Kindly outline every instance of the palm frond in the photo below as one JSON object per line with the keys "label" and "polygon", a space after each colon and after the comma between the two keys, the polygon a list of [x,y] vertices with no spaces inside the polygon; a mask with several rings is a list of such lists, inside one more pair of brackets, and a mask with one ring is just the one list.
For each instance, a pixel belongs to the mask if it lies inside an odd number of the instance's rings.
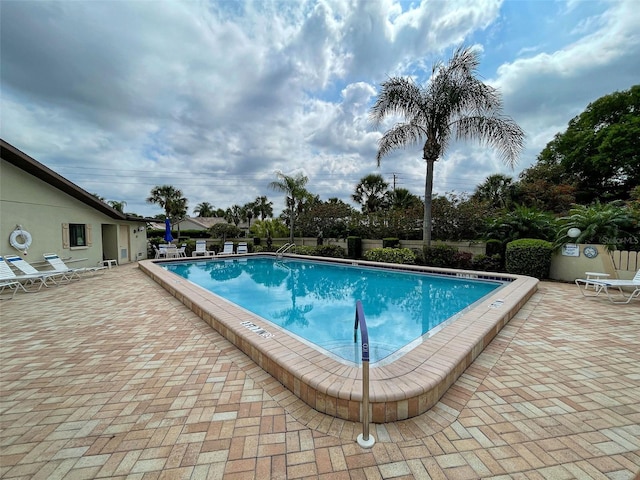
{"label": "palm frond", "polygon": [[480,115],[478,116],[464,116],[457,119],[453,125],[456,132],[456,139],[475,139],[485,143],[497,149],[505,163],[512,167],[516,164],[519,155],[524,145],[524,133],[521,129],[510,117],[502,116],[488,116]]}
{"label": "palm frond", "polygon": [[395,77],[388,80],[382,84],[382,89],[375,103],[371,109],[369,116],[370,120],[374,125],[378,125],[387,115],[394,115],[398,114],[407,118],[409,118],[420,112],[421,104],[421,96],[420,89],[410,78]]}
{"label": "palm frond", "polygon": [[420,126],[410,122],[396,124],[381,137],[378,141],[378,152],[376,157],[378,166],[379,166],[382,158],[392,151],[399,148],[404,148],[408,146],[419,144],[425,133],[420,127]]}

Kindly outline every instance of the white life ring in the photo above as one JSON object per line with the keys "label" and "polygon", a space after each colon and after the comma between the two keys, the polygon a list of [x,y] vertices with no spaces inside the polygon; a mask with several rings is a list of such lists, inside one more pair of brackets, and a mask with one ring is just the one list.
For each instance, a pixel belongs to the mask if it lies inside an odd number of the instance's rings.
{"label": "white life ring", "polygon": [[[18,250],[27,251],[30,246],[32,242],[32,238],[31,234],[27,231],[20,229],[16,229],[11,233],[10,238],[10,244]],[[23,241],[18,241],[20,237]]]}

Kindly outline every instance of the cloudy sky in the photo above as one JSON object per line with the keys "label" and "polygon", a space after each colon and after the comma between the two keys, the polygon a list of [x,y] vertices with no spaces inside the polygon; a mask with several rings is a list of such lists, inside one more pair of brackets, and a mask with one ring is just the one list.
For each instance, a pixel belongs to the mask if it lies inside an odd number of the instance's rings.
{"label": "cloudy sky", "polygon": [[307,189],[324,200],[335,196],[351,203],[350,196],[361,177],[378,172],[389,182],[423,196],[425,168],[419,148],[410,148],[386,157],[378,169],[375,162],[377,142],[385,126],[375,130],[367,119],[381,82],[393,75],[411,76],[425,83],[434,61],[447,60],[458,45],[474,45],[481,53],[480,77],[502,91],[506,112],[527,132],[526,146],[514,171],[502,165],[495,152],[474,143],[453,144],[436,166],[434,190],[438,192],[470,192],[489,175],[500,172],[515,176],[533,163],[544,146],[591,102],[612,91],[628,89],[640,79],[640,18],[637,1],[445,0],[191,1],[122,0],[58,1],[2,0],[0,4],[1,137],[89,192],[127,204],[124,211],[150,216],[162,213],[159,207],[144,202],[153,186],[167,184],[180,188],[189,201],[189,214],[199,202],[208,202],[221,209],[266,195],[273,201],[276,214],[283,209],[283,195],[268,188],[278,170],[290,176],[301,172],[309,178]]}

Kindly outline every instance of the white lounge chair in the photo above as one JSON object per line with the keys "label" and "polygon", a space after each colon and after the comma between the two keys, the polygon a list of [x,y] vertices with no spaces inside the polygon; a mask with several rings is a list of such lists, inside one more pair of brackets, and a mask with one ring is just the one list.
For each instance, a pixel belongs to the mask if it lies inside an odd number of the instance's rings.
{"label": "white lounge chair", "polygon": [[86,267],[72,268],[67,266],[61,258],[56,253],[47,253],[42,255],[48,263],[55,271],[60,273],[65,276],[65,279],[70,280],[75,278],[79,279],[81,274],[94,273],[105,270],[107,266]]}
{"label": "white lounge chair", "polygon": [[19,282],[25,289],[28,288],[28,291],[39,291],[44,286],[49,286],[49,283],[56,284],[54,276],[45,274],[42,272],[38,272],[35,274],[27,274],[17,275],[11,267],[6,257],[0,256],[0,281],[5,282]]}
{"label": "white lounge chair", "polygon": [[248,247],[247,242],[240,242],[239,244],[238,242],[237,253],[240,254],[244,254],[248,253]]}
{"label": "white lounge chair", "polygon": [[207,249],[206,240],[196,240],[195,246],[195,250],[193,250],[192,255],[193,256],[214,256],[216,252],[212,251],[208,251]]}
{"label": "white lounge chair", "polygon": [[13,292],[10,298],[14,298],[15,294],[20,290],[26,292],[27,292],[23,284],[18,281],[12,280],[2,280],[0,283],[0,294],[2,294],[6,288]]}
{"label": "white lounge chair", "polygon": [[39,270],[34,267],[28,262],[19,256],[15,255],[5,255],[5,260],[9,262],[9,264],[17,269],[25,275],[39,275],[47,277],[47,281],[50,281],[56,284],[61,281],[69,281],[70,278],[67,272],[61,272],[54,270]]}
{"label": "white lounge chair", "polygon": [[227,255],[232,254],[234,253],[233,249],[234,245],[233,242],[225,242],[224,244],[223,251],[219,253],[221,254],[219,255]]}
{"label": "white lounge chair", "polygon": [[[575,282],[583,295],[587,297],[593,297],[597,296],[604,291],[610,301],[617,304],[627,304],[634,298],[640,297],[640,271],[639,269],[632,280],[606,280],[584,279],[576,279]],[[611,288],[617,289],[623,300],[618,300],[619,296],[613,296],[609,290]],[[589,285],[595,286],[595,294],[588,294],[587,291]],[[624,288],[633,288],[633,292],[625,292]]]}

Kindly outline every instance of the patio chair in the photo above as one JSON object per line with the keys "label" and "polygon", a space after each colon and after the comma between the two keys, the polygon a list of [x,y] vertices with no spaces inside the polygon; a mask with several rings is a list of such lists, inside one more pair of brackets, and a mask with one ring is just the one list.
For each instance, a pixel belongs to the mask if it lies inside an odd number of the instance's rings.
{"label": "patio chair", "polygon": [[234,253],[233,249],[234,245],[233,242],[225,242],[224,244],[223,251],[219,254],[222,255],[227,255],[232,254]]}
{"label": "patio chair", "polygon": [[237,253],[240,254],[244,254],[248,253],[248,247],[247,242],[240,242],[239,244],[238,242]]}
{"label": "patio chair", "polygon": [[214,256],[216,252],[212,251],[208,251],[207,248],[206,244],[206,240],[196,240],[195,246],[195,250],[193,250],[192,255],[193,256]]}
{"label": "patio chair", "polygon": [[4,293],[4,290],[8,288],[12,293],[10,298],[14,298],[15,294],[20,290],[27,292],[23,284],[18,281],[12,280],[2,280],[0,283],[0,294]]}
{"label": "patio chair", "polygon": [[106,266],[86,267],[72,268],[67,266],[61,258],[56,253],[47,253],[42,255],[48,263],[55,271],[65,275],[67,280],[80,279],[80,274],[95,273],[100,271],[104,272],[107,267]]}
{"label": "patio chair", "polygon": [[11,267],[6,257],[0,256],[0,282],[19,282],[26,291],[39,291],[44,286],[49,286],[49,283],[57,284],[55,280],[54,276],[45,274],[42,272],[38,272],[35,274],[27,274],[17,275]]}
{"label": "patio chair", "polygon": [[34,267],[28,262],[19,256],[15,255],[5,255],[5,259],[10,265],[14,267],[25,275],[39,275],[47,277],[47,280],[56,284],[60,281],[69,281],[71,276],[66,272],[61,272],[54,270],[39,270]]}
{"label": "patio chair", "polygon": [[[597,296],[604,291],[610,301],[617,304],[627,304],[634,298],[640,297],[640,271],[639,269],[632,280],[605,280],[583,279],[576,279],[575,282],[584,297],[593,297]],[[622,300],[618,300],[619,296],[613,296],[609,290],[610,287],[618,290],[618,292],[622,298]],[[595,286],[596,294],[588,294],[587,291],[589,285]],[[634,290],[630,292],[625,292],[623,288],[633,288]]]}

